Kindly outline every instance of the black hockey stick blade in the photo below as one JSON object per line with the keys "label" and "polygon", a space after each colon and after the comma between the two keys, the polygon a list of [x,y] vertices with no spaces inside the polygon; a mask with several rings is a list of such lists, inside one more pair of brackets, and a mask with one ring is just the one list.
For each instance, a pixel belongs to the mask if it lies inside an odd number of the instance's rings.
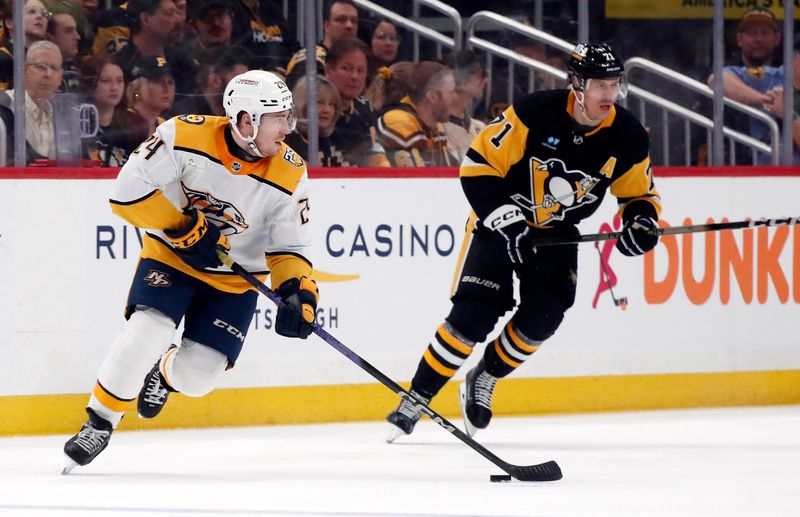
{"label": "black hockey stick blade", "polygon": [[[780,218],[703,224],[662,228],[657,228],[647,232],[657,236],[704,232],[765,227],[782,226],[800,224],[800,217]],[[607,232],[609,233],[588,234],[577,236],[561,236],[537,238],[531,243],[534,247],[584,243],[619,239],[621,232]]]}
{"label": "black hockey stick blade", "polygon": [[[554,461],[526,466],[519,466],[507,463],[498,457],[418,399],[323,329],[316,321],[312,326],[312,330],[315,334],[385,386],[401,397],[410,401],[435,422],[467,445],[513,477],[521,481],[530,481],[537,482],[558,480],[562,478],[562,473],[558,464]],[[283,300],[273,291],[223,252],[219,250],[218,255],[221,261],[279,307],[284,304]]]}

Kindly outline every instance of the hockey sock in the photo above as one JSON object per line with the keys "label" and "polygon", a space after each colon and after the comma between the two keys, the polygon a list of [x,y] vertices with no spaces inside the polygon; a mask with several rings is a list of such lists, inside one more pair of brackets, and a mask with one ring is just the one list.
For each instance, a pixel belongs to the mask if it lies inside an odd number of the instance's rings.
{"label": "hockey sock", "polygon": [[450,323],[446,322],[437,329],[434,340],[431,341],[425,351],[412,381],[412,389],[418,393],[428,398],[435,396],[466,360],[471,354],[475,343],[461,335]]}
{"label": "hockey sock", "polygon": [[88,407],[95,411],[98,415],[107,420],[111,423],[113,428],[116,428],[123,416],[129,404],[134,399],[124,399],[117,396],[109,391],[97,380],[89,401]]}
{"label": "hockey sock", "polygon": [[515,327],[512,319],[504,328],[498,337],[487,345],[484,355],[484,361],[487,373],[495,377],[505,377],[518,367],[532,354],[539,348],[542,342],[527,337]]}
{"label": "hockey sock", "polygon": [[191,397],[201,397],[213,390],[228,364],[228,358],[220,352],[190,339],[184,338],[180,347],[171,349],[162,357],[159,365],[163,380],[175,390]]}

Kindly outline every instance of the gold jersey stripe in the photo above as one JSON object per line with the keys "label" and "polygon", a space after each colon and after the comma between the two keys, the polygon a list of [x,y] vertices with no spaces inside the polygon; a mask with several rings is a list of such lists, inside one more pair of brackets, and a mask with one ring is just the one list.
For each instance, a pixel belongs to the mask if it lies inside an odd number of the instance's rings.
{"label": "gold jersey stripe", "polygon": [[[471,176],[485,174],[497,175],[504,178],[511,167],[522,159],[524,155],[529,129],[519,118],[512,105],[504,111],[501,117],[485,127],[475,139],[471,145],[471,149],[478,153],[488,163],[489,169],[476,170],[471,170],[473,165],[462,162],[461,176]],[[496,171],[490,174],[489,170]]]}
{"label": "gold jersey stripe", "polygon": [[466,256],[472,242],[472,236],[477,218],[476,212],[471,212],[468,221],[467,221],[465,233],[460,250],[451,288],[450,295],[452,297],[457,289],[463,268]]}
{"label": "gold jersey stripe", "polygon": [[142,228],[163,230],[180,228],[188,219],[166,197],[159,189],[154,192],[131,203],[125,203],[114,200],[110,200],[112,212],[133,225]]}
{"label": "gold jersey stripe", "polygon": [[653,183],[649,156],[640,162],[635,164],[612,183],[610,188],[611,194],[618,198],[625,199],[629,202],[634,199],[647,201],[651,203],[656,210],[657,214],[661,214],[661,203],[660,196]]}
{"label": "gold jersey stripe", "polygon": [[[199,279],[214,288],[224,292],[240,294],[252,289],[249,283],[237,274],[231,273],[226,274],[206,272],[195,269],[188,265],[169,248],[164,244],[149,234],[145,234],[143,241],[143,248],[140,255],[141,259],[152,259],[165,264],[192,277]],[[254,274],[262,283],[266,280],[266,274]]]}
{"label": "gold jersey stripe", "polygon": [[273,289],[277,289],[283,282],[291,278],[312,277],[312,267],[308,262],[299,257],[289,254],[269,255],[266,260],[272,276],[271,281]]}

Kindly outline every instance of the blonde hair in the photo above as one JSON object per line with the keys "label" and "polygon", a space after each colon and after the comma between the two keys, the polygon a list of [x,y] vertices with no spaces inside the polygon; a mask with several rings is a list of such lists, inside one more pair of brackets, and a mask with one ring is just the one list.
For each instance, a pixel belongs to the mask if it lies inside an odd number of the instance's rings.
{"label": "blonde hair", "polygon": [[[307,134],[308,122],[308,82],[306,77],[302,77],[297,82],[292,92],[295,109],[298,116],[298,129],[303,135]],[[333,131],[336,123],[341,115],[344,108],[344,104],[340,95],[336,87],[328,80],[321,76],[317,76],[317,90],[318,94],[324,91],[328,92],[332,97],[335,107],[335,114],[330,128],[323,131],[320,127],[320,136],[328,137]]]}
{"label": "blonde hair", "polygon": [[401,61],[393,64],[388,67],[380,67],[377,71],[375,76],[372,82],[363,95],[370,103],[373,109],[377,111],[381,110],[383,107],[397,103],[408,94],[410,81],[416,63],[408,61]]}

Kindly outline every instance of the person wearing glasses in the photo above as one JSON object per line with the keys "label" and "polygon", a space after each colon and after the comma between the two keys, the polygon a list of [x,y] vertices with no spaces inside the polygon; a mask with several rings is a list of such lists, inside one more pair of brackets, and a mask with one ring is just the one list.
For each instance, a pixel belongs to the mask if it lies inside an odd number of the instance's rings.
{"label": "person wearing glasses", "polygon": [[[27,51],[24,75],[26,130],[26,162],[30,163],[38,159],[55,159],[53,114],[52,100],[62,81],[62,57],[59,49],[53,42],[42,40],[32,44]],[[14,89],[4,92],[11,99],[9,108],[13,111]]]}
{"label": "person wearing glasses", "polygon": [[371,54],[369,62],[369,72],[368,77],[373,78],[379,68],[389,66],[397,61],[399,52],[399,46],[401,41],[396,27],[392,22],[387,19],[380,19],[367,40],[370,44]]}
{"label": "person wearing glasses", "polygon": [[[49,19],[52,15],[40,0],[27,0],[24,5],[23,16],[23,24],[27,49],[32,43],[46,39],[47,25]],[[0,44],[0,89],[8,89],[13,88],[13,41],[15,26],[12,17],[13,11],[9,4],[3,13],[3,20],[6,30],[6,37]]]}

